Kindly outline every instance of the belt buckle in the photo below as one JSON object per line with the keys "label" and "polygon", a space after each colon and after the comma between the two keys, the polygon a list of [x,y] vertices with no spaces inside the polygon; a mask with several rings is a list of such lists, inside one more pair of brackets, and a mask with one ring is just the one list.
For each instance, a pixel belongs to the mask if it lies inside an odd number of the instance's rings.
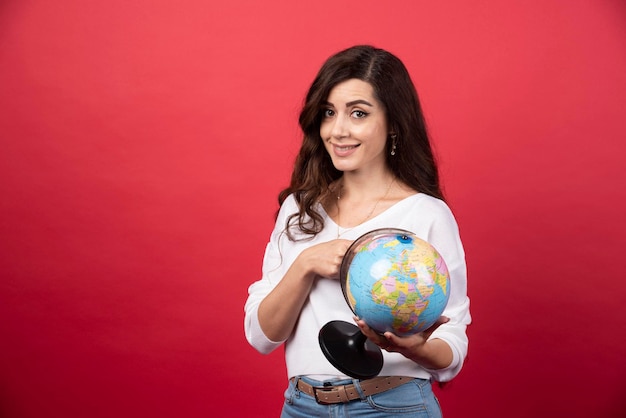
{"label": "belt buckle", "polygon": [[332,386],[312,386],[313,392],[314,397],[317,403],[323,405],[328,405],[333,404],[338,402],[332,402],[321,400],[318,396],[318,391],[323,392],[332,392],[338,390],[334,387]]}

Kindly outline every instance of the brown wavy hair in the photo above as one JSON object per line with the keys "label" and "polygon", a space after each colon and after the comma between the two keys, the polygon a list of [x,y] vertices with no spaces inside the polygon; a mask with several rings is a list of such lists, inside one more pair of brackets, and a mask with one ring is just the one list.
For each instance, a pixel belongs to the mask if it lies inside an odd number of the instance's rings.
{"label": "brown wavy hair", "polygon": [[419,100],[415,87],[405,66],[396,56],[384,50],[367,45],[359,45],[344,50],[330,57],[321,68],[308,91],[298,121],[303,132],[303,141],[295,162],[289,186],[280,192],[278,199],[280,206],[289,195],[293,194],[300,211],[289,216],[285,229],[289,239],[295,239],[289,228],[295,225],[302,233],[313,236],[324,228],[324,219],[317,208],[319,203],[326,197],[331,183],[341,177],[342,172],[336,169],[324,146],[320,133],[324,105],[332,89],[338,84],[351,79],[359,79],[369,83],[373,88],[375,98],[383,105],[389,130],[395,134],[396,155],[390,155],[392,141],[388,138],[386,146],[387,163],[396,178],[415,190],[443,200],[437,165],[431,146]]}

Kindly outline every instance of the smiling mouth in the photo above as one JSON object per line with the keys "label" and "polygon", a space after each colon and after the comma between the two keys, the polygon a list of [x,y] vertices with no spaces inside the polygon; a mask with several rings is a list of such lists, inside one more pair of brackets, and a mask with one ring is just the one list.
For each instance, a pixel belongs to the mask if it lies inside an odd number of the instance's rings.
{"label": "smiling mouth", "polygon": [[343,146],[335,145],[335,149],[340,152],[345,152],[356,148],[361,144],[359,144],[355,145]]}

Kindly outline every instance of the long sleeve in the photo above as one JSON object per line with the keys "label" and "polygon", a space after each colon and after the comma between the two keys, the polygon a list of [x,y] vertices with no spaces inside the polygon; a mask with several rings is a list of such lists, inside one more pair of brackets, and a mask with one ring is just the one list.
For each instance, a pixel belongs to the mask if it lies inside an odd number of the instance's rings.
{"label": "long sleeve", "polygon": [[443,209],[439,211],[439,216],[434,220],[428,233],[428,240],[441,254],[449,270],[450,276],[450,296],[443,315],[450,319],[448,323],[442,325],[432,334],[431,338],[438,338],[445,341],[451,347],[453,354],[453,361],[447,368],[434,370],[427,369],[436,381],[449,381],[459,373],[463,365],[468,349],[468,341],[466,330],[471,321],[469,309],[469,299],[467,295],[467,276],[465,255],[456,221],[447,206],[440,205]]}
{"label": "long sleeve", "polygon": [[273,341],[268,339],[261,328],[258,318],[258,309],[261,302],[275,287],[286,270],[284,267],[284,255],[281,255],[280,246],[280,238],[284,235],[283,230],[290,206],[295,203],[290,200],[284,204],[279,213],[276,221],[275,226],[265,250],[263,261],[262,274],[262,278],[249,286],[248,293],[248,298],[245,304],[244,309],[245,314],[244,325],[245,334],[248,341],[256,350],[263,354],[267,354],[271,352],[281,345],[285,341]]}

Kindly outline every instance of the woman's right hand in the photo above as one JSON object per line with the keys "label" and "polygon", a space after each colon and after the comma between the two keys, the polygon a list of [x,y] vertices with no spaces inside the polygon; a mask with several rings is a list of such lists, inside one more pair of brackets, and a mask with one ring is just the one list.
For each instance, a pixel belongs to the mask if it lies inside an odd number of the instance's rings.
{"label": "woman's right hand", "polygon": [[348,240],[338,239],[312,246],[302,251],[288,270],[283,278],[274,289],[265,298],[259,305],[258,316],[260,325],[267,338],[274,341],[283,341],[290,335],[295,325],[300,311],[307,298],[316,277],[323,277],[338,279],[340,267],[344,256],[352,242]]}
{"label": "woman's right hand", "polygon": [[338,279],[340,267],[344,256],[353,241],[342,239],[337,239],[318,244],[305,249],[299,256],[301,262],[303,262],[306,270],[316,275],[333,279]]}

